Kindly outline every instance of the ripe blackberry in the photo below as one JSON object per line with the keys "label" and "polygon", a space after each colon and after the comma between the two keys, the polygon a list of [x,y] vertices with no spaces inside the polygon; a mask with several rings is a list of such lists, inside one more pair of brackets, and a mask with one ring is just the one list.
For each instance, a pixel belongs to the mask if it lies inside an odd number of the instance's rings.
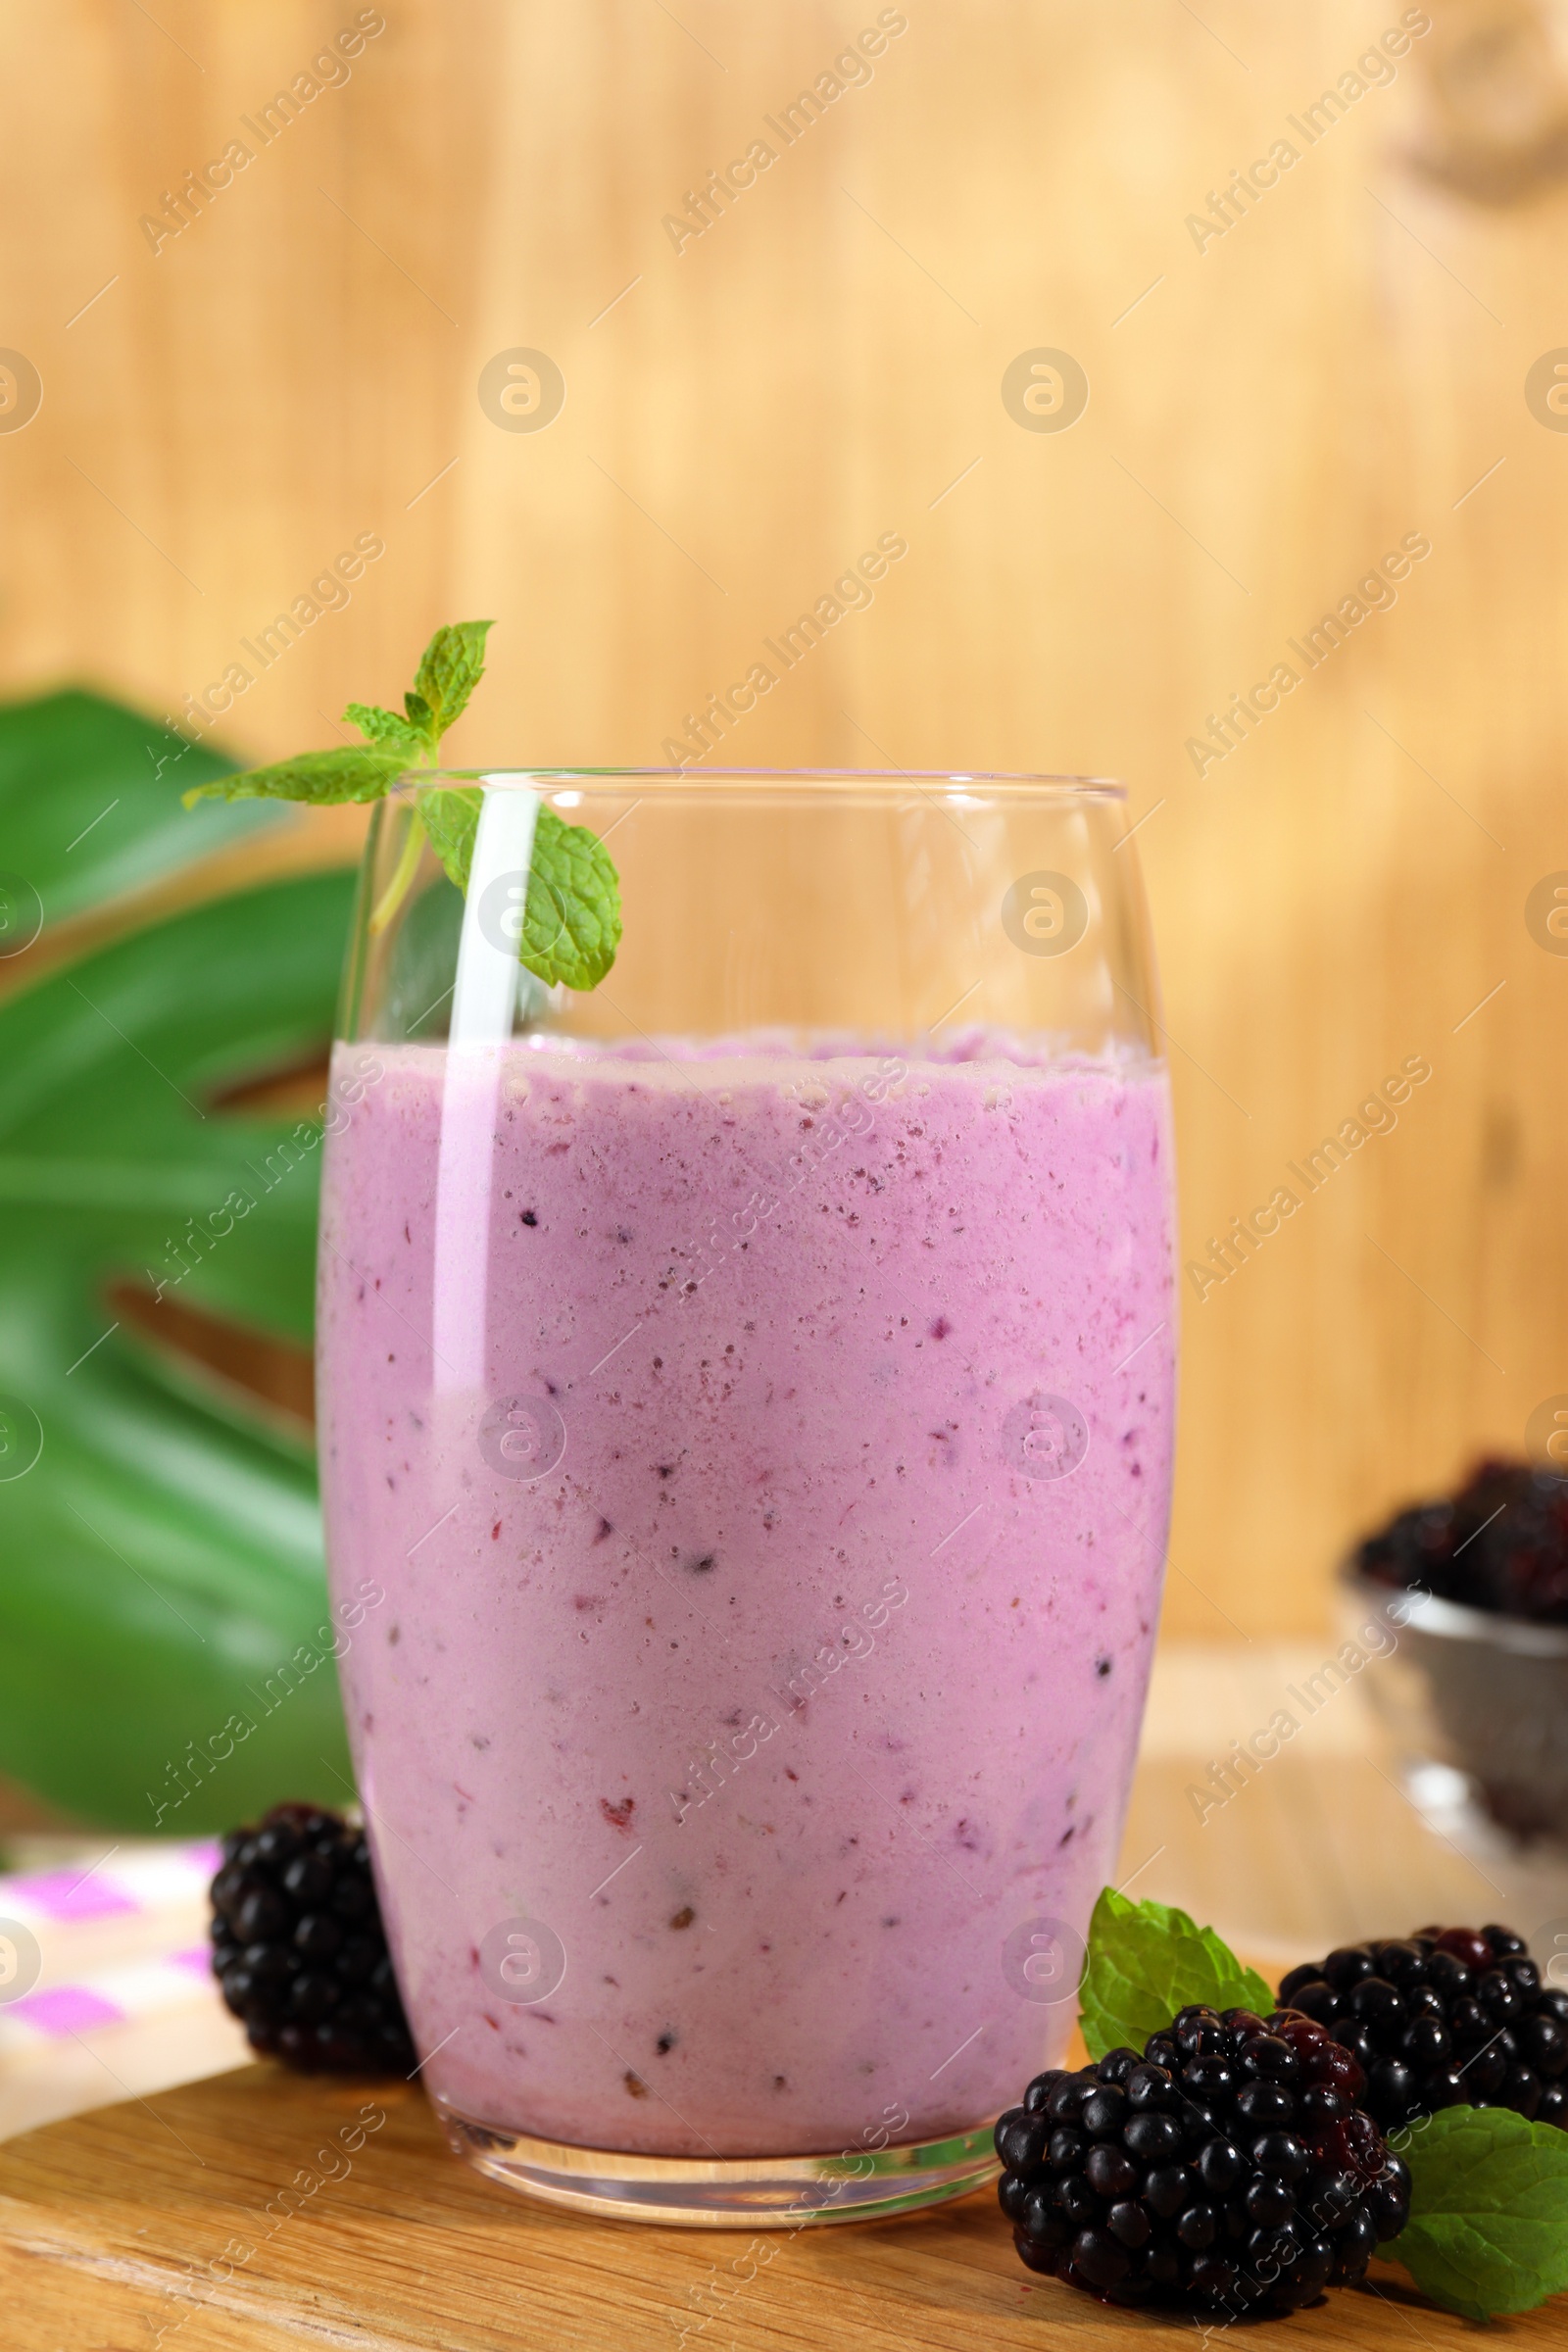
{"label": "ripe blackberry", "polygon": [[1282,1981],[1279,1997],[1318,2021],[1359,2063],[1368,2077],[1362,2103],[1386,2132],[1444,2106],[1508,2106],[1530,2119],[1568,2128],[1568,1993],[1544,1986],[1521,1936],[1495,1924],[1480,1929],[1429,1927],[1406,1938],[1341,1947],[1321,1961],[1294,1969]]}
{"label": "ripe blackberry", "polygon": [[1262,2019],[1248,2011],[1192,2007],[1149,2041],[1143,2055],[1124,2047],[1075,2074],[1056,2070],[1039,2076],[995,2128],[1003,2173],[998,2194],[1023,2262],[1117,2304],[1179,2304],[1212,2310],[1284,2313],[1313,2302],[1328,2284],[1358,2281],[1378,2241],[1396,2235],[1408,2215],[1409,2175],[1357,2104],[1362,2069],[1321,2025],[1289,2009]]}
{"label": "ripe blackberry", "polygon": [[211,1885],[213,1966],[229,2010],[243,2021],[252,2047],[303,2071],[409,2075],[416,2063],[382,1930],[364,1834],[335,1814],[300,1802],[274,1806],[257,1826],[232,1832],[222,1839],[223,1864]]}
{"label": "ripe blackberry", "polygon": [[1381,1584],[1413,1589],[1470,1607],[1546,1623],[1568,1623],[1568,1481],[1556,1473],[1520,1463],[1490,1459],[1480,1462],[1456,1494],[1403,1511],[1360,1545],[1353,1564],[1361,1575]]}

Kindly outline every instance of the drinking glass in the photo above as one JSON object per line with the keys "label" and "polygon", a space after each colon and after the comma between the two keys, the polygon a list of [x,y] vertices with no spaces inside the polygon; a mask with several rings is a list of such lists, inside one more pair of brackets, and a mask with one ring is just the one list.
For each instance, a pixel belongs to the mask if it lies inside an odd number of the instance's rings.
{"label": "drinking glass", "polygon": [[[342,1668],[348,1722],[388,1938],[427,2087],[454,2146],[498,2180],[576,2210],[736,2228],[858,2219],[961,2194],[993,2171],[990,2123],[1066,2045],[1091,1905],[1116,1860],[1159,1602],[1171,1471],[1175,1333],[1169,1108],[1149,931],[1121,788],[1099,780],[933,774],[552,771],[418,776],[416,789],[483,793],[466,896],[421,840],[412,781],[374,811],[335,1049],[318,1259],[320,1456],[332,1589],[367,1613]],[[546,987],[517,960],[533,826],[542,808],[603,839],[619,871],[625,931],[613,968],[592,992]]]}

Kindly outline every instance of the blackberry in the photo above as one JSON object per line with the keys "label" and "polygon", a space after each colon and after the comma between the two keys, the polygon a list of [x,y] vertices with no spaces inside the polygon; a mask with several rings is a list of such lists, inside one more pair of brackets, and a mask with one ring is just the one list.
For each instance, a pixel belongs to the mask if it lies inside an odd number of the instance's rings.
{"label": "blackberry", "polygon": [[1055,2070],[1039,2076],[995,2128],[1003,2173],[998,2195],[1024,2263],[1117,2304],[1182,2305],[1230,2314],[1288,2312],[1317,2299],[1327,2285],[1358,2282],[1378,2242],[1396,2235],[1408,2216],[1409,2174],[1356,2103],[1364,2084],[1361,2068],[1321,2024],[1288,2009],[1269,2015],[1191,2006],[1138,2052],[1124,2047],[1077,2073]]}
{"label": "blackberry", "polygon": [[1533,2120],[1568,2129],[1568,1993],[1544,1985],[1521,1936],[1496,1924],[1479,1929],[1429,1927],[1406,1938],[1348,1945],[1289,1973],[1280,1984],[1280,1998],[1318,2021],[1362,2066],[1368,2079],[1362,2103],[1386,2132],[1444,2106],[1506,2106]]}
{"label": "blackberry", "polygon": [[1484,1459],[1455,1496],[1404,1510],[1360,1545],[1353,1562],[1359,1574],[1378,1583],[1422,1591],[1465,1606],[1540,1622],[1568,1624],[1568,1479],[1522,1463]]}
{"label": "blackberry", "polygon": [[227,2008],[244,2023],[251,2047],[306,2072],[412,2074],[416,2062],[383,1934],[364,1834],[335,1814],[301,1802],[275,1806],[256,1826],[231,1832],[222,1839],[223,1864],[211,1886],[213,1963]]}

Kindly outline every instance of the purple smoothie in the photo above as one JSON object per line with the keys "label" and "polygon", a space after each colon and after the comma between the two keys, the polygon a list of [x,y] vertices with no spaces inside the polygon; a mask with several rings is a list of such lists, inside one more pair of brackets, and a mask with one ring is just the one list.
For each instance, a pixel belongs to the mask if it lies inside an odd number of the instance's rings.
{"label": "purple smoothie", "polygon": [[[1074,2004],[1026,1996],[1030,1922],[1086,1920],[1115,1863],[1158,1608],[1172,1461],[1173,1316],[1168,1088],[1160,1065],[1031,1060],[1027,1045],[989,1034],[935,1061],[750,1044],[625,1053],[537,1037],[495,1048],[377,1047],[386,1072],[328,1145],[319,1304],[321,1465],[333,1589],[374,1575],[389,1597],[341,1666],[392,1952],[431,2090],[469,2120],[605,2150],[723,2157],[835,2151],[892,2116],[903,2142],[973,2129],[1062,2052]],[[531,2006],[509,2000],[494,1956],[519,1919],[559,1939],[565,1975]]]}

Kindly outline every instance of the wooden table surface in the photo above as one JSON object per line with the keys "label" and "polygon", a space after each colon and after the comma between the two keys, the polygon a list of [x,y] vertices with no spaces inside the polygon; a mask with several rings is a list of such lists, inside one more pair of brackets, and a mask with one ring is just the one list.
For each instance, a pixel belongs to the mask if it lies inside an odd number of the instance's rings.
{"label": "wooden table surface", "polygon": [[[845,2344],[956,2351],[1058,2342],[1092,2349],[1157,2337],[1148,2317],[1117,2313],[1021,2269],[989,2193],[909,2221],[766,2234],[760,2249],[739,2236],[580,2221],[525,2202],[451,2158],[416,2086],[330,2085],[253,2066],[173,2088],[174,2069],[130,2030],[71,2050],[83,2078],[61,2094],[78,2106],[94,2094],[122,2102],[12,2137],[0,2150],[0,2352],[260,2352],[299,2345],[478,2352],[515,2343],[560,2352],[806,2352]],[[1167,1646],[1156,1671],[1119,1872],[1136,1892],[1177,1902],[1215,1925],[1266,1974],[1349,1936],[1405,1932],[1427,1919],[1511,1918],[1527,1936],[1568,1913],[1568,1883],[1542,1860],[1460,1846],[1412,1808],[1359,1690],[1346,1690],[1246,1792],[1200,1821],[1190,1794],[1210,1756],[1268,1715],[1282,1682],[1298,1681],[1311,1658],[1262,1643],[1213,1651]],[[1461,2341],[1465,2328],[1411,2298],[1399,2272],[1379,2269],[1376,2293],[1339,2294],[1308,2318],[1248,2330],[1247,2346],[1398,2347],[1415,2352]],[[1568,2296],[1544,2313],[1495,2327],[1498,2347],[1568,2343]],[[356,2150],[317,2163],[317,2151],[353,2137],[367,2102],[387,2118]]]}
{"label": "wooden table surface", "polygon": [[[331,2084],[290,2077],[269,2064],[163,2095],[155,2118],[137,2101],[47,2128],[0,2150],[0,2300],[7,2352],[123,2352],[177,2343],[181,2352],[282,2352],[290,2346],[491,2352],[520,2344],[546,2352],[795,2352],[853,2343],[859,2352],[998,2352],[998,2348],[1066,2344],[1090,2352],[1168,2337],[1171,2323],[1117,2311],[1022,2269],[989,2192],[911,2221],[765,2233],[761,2238],[588,2222],[542,2208],[489,2182],[449,2155],[423,2095],[406,2084]],[[1471,2330],[1416,2299],[1401,2272],[1381,2263],[1369,2289],[1338,2293],[1308,2317],[1248,2328],[1248,2347],[1307,2343],[1334,2352],[1458,2344]],[[1496,2328],[1499,2348],[1568,2342],[1568,2310],[1561,2304]]]}

